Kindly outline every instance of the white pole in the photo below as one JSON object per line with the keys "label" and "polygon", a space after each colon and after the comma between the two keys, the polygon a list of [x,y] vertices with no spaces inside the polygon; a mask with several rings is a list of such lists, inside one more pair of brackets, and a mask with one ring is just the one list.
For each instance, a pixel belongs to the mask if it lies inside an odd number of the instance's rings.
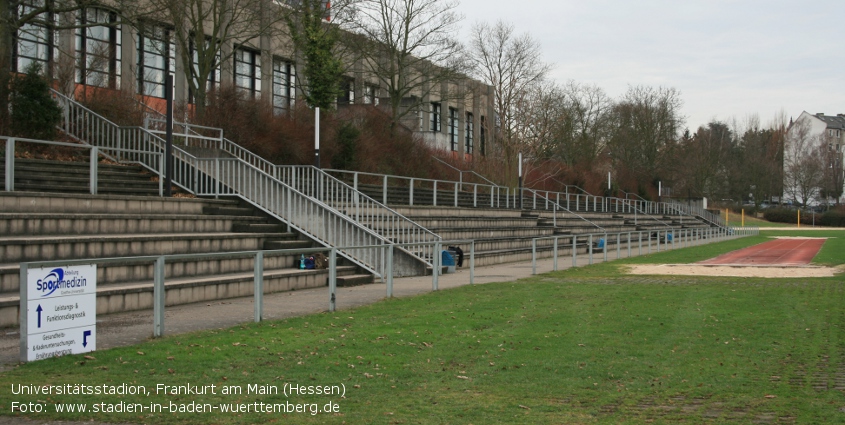
{"label": "white pole", "polygon": [[314,143],[315,149],[315,165],[317,168],[321,168],[320,165],[320,129],[319,131],[320,125],[320,108],[315,106],[315,139]]}

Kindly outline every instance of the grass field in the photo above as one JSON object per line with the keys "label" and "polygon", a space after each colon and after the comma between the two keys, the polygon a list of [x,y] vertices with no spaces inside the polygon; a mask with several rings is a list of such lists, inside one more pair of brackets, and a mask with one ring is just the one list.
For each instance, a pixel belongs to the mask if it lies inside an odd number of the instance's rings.
{"label": "grass field", "polygon": [[[0,375],[0,409],[9,416],[13,402],[34,402],[51,412],[61,403],[85,404],[89,414],[26,413],[17,415],[38,419],[87,420],[126,423],[345,423],[349,424],[638,423],[845,423],[845,307],[842,302],[845,285],[839,277],[819,279],[771,279],[647,276],[629,276],[619,273],[621,263],[673,263],[695,261],[766,240],[779,232],[771,231],[755,237],[672,251],[532,277],[515,282],[471,286],[404,299],[393,299],[357,309],[171,337],[140,345],[30,363]],[[96,405],[105,408],[121,403],[190,407],[189,403],[234,404],[255,408],[255,403],[311,403],[339,410],[333,413],[263,413],[149,413],[89,413]],[[14,395],[15,385],[121,385],[143,385],[152,395]],[[815,260],[828,265],[845,264],[845,232],[825,232],[832,237]],[[336,394],[284,397],[284,384],[345,387],[345,399]],[[154,394],[158,385],[215,385],[216,394],[194,395]],[[254,390],[279,388],[279,394],[247,394],[251,384]],[[221,394],[224,386],[243,389],[243,394]]]}

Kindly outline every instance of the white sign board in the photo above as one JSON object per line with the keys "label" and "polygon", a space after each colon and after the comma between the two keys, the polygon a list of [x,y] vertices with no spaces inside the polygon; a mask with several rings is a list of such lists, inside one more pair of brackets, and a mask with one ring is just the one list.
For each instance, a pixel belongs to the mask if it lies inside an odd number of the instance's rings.
{"label": "white sign board", "polygon": [[21,289],[21,309],[27,308],[21,315],[22,332],[21,353],[23,361],[33,361],[50,357],[88,352],[96,350],[96,265],[71,266],[32,268],[26,270],[26,287]]}

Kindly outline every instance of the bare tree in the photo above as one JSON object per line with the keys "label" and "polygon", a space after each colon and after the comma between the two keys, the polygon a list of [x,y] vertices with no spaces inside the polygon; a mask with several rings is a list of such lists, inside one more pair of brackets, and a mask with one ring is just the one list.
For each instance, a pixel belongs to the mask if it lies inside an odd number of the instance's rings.
{"label": "bare tree", "polygon": [[454,37],[458,30],[457,26],[462,17],[455,11],[458,2],[450,0],[362,0],[356,5],[357,19],[348,26],[352,31],[365,37],[355,39],[367,59],[372,72],[386,92],[393,124],[398,124],[405,116],[418,110],[430,94],[437,93],[441,98],[463,96],[463,93],[450,93],[442,91],[442,84],[460,81],[466,68],[462,47]]}
{"label": "bare tree", "polygon": [[684,121],[680,113],[682,102],[679,92],[675,88],[632,86],[619,102],[613,107],[614,133],[610,141],[610,147],[616,161],[636,175],[639,184],[652,183],[658,178],[662,164],[661,160],[668,147],[676,141]]}
{"label": "bare tree", "polygon": [[812,133],[810,123],[806,120],[797,120],[789,129],[786,143],[784,147],[784,192],[794,200],[805,206],[818,197],[824,174],[823,163],[823,151],[827,146],[823,139]]}
{"label": "bare tree", "polygon": [[188,84],[196,106],[197,114],[201,116],[205,108],[210,78],[222,64],[230,60],[236,52],[232,47],[236,45],[250,45],[260,47],[255,44],[259,36],[271,34],[278,22],[283,20],[285,7],[272,0],[148,0],[140,2],[133,0],[121,0],[121,12],[139,28],[144,28],[143,22],[161,22],[173,25],[173,41],[178,47],[178,57],[187,76]]}
{"label": "bare tree", "polygon": [[484,23],[476,24],[472,30],[469,53],[473,62],[474,74],[483,81],[494,88],[494,106],[499,132],[498,137],[506,163],[512,165],[517,153],[528,148],[527,143],[521,136],[526,133],[525,124],[526,107],[537,102],[543,103],[542,89],[534,89],[535,99],[530,99],[532,87],[543,81],[551,66],[542,62],[539,43],[528,34],[516,35],[512,25],[499,20],[494,26]]}

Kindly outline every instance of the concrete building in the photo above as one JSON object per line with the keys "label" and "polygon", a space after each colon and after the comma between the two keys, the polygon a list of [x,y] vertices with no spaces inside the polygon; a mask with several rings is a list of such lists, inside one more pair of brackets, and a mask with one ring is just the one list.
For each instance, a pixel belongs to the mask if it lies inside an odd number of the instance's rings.
{"label": "concrete building", "polygon": [[784,152],[784,199],[812,205],[817,204],[840,203],[844,201],[842,193],[845,188],[845,172],[843,166],[845,159],[845,114],[829,115],[822,113],[810,114],[804,110],[795,121],[790,120]]}
{"label": "concrete building", "polygon": [[[45,16],[45,20],[60,23],[76,23],[84,28],[55,31],[44,25],[27,24],[17,34],[13,54],[13,71],[22,72],[31,62],[38,62],[69,92],[76,92],[81,87],[96,87],[134,92],[146,103],[157,106],[163,103],[167,75],[175,75],[174,99],[178,102],[193,103],[180,44],[174,42],[174,30],[169,23],[146,22],[143,29],[123,22],[115,10],[104,7],[91,7],[80,11],[53,16]],[[412,110],[401,122],[433,148],[451,152],[455,158],[472,159],[473,155],[486,155],[493,143],[493,89],[482,82],[468,78],[441,84],[434,90],[426,90],[405,99]],[[241,43],[227,42],[220,49],[228,59],[218,62],[208,79],[209,88],[232,84],[254,98],[270,102],[277,114],[286,114],[302,99],[303,89],[307,84],[301,77],[303,64],[283,23],[279,22],[272,36],[267,33]],[[338,108],[354,105],[378,105],[385,93],[363,59],[347,65],[348,70],[341,84],[343,91],[337,102]],[[21,6],[22,12],[32,10],[34,6]],[[32,0],[32,4],[41,4],[39,0]],[[286,7],[277,3],[274,7]]]}

